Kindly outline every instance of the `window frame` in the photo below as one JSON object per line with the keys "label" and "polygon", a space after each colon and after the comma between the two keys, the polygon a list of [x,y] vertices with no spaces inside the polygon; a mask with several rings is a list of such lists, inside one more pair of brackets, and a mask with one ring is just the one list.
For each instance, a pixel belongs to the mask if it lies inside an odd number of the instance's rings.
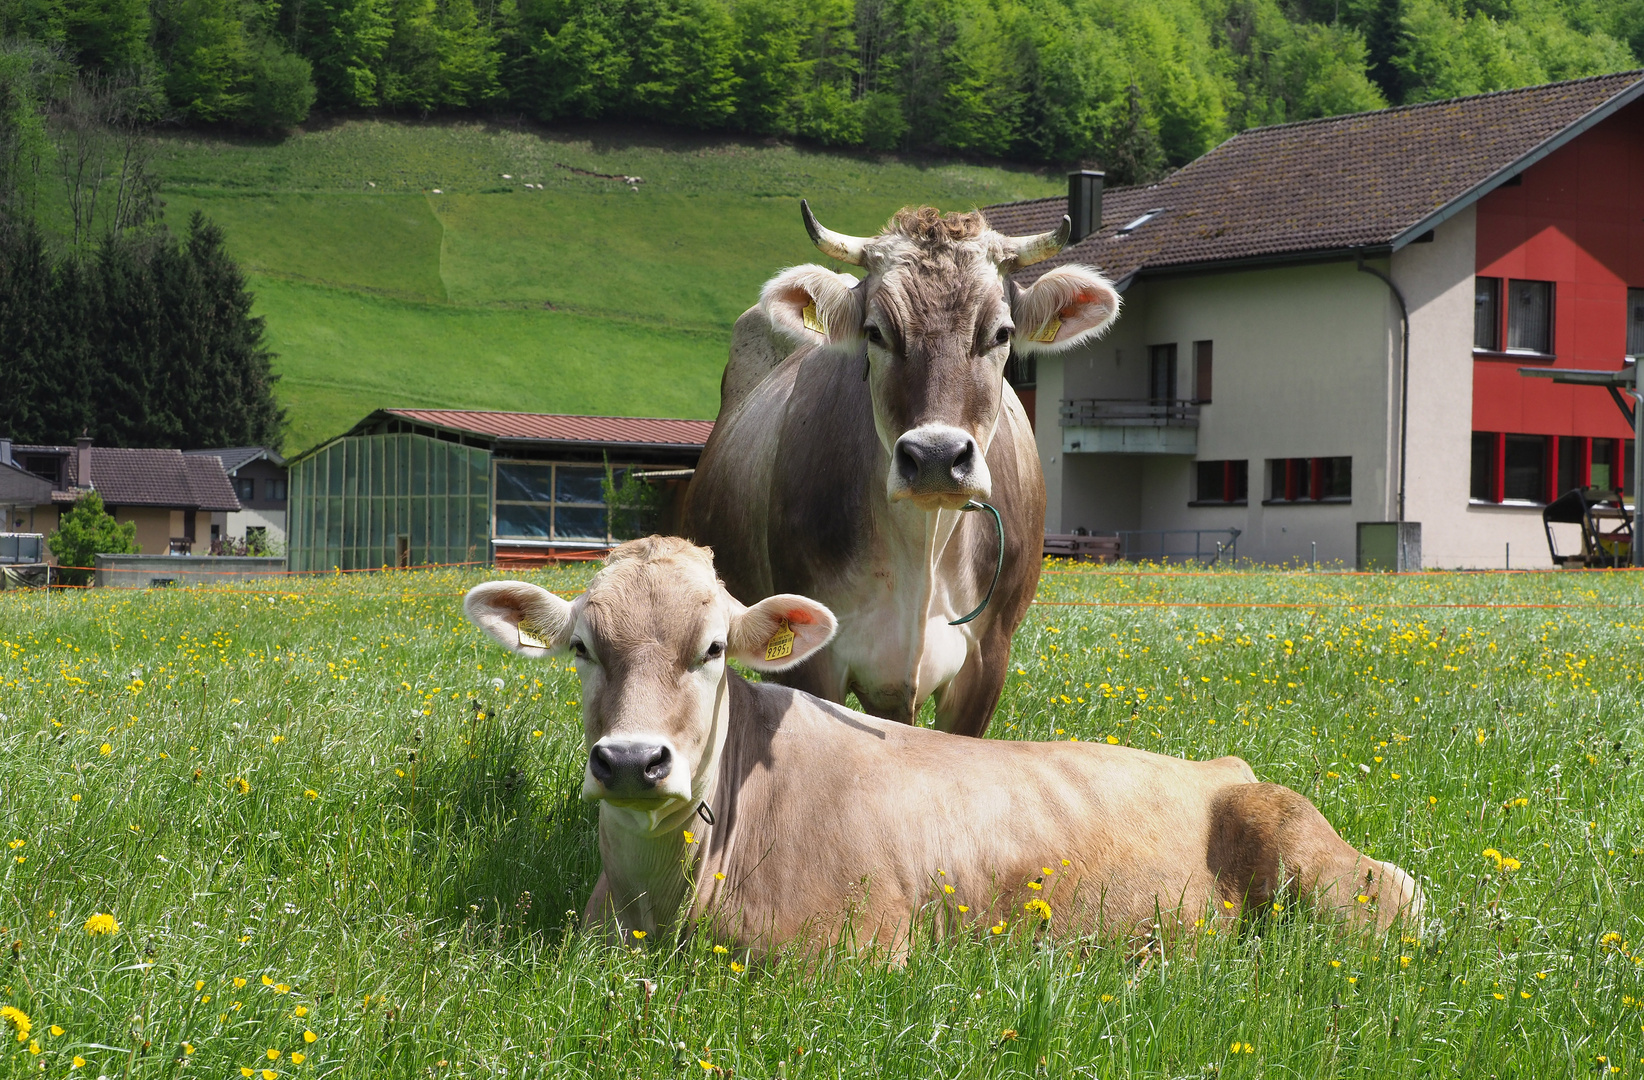
{"label": "window frame", "polygon": [[[1634,360],[1644,353],[1644,320],[1637,320],[1633,317],[1639,310],[1644,309],[1644,288],[1628,287],[1627,292],[1626,313],[1624,319],[1624,356]],[[1633,329],[1636,322],[1640,326],[1639,340],[1634,340]],[[1636,345],[1641,351],[1634,351]]]}
{"label": "window frame", "polygon": [[[1473,348],[1475,352],[1500,353],[1503,336],[1502,317],[1503,313],[1502,296],[1504,279],[1496,276],[1475,275],[1475,302]],[[1480,286],[1487,282],[1491,285],[1491,295],[1490,301],[1492,312],[1487,324],[1490,328],[1490,337],[1488,342],[1480,342]]]}
{"label": "window frame", "polygon": [[1195,402],[1200,405],[1212,404],[1213,382],[1213,340],[1197,340],[1192,343],[1194,368],[1193,375],[1193,390]]}
{"label": "window frame", "polygon": [[[1179,400],[1179,361],[1178,342],[1148,345],[1147,400],[1153,403],[1172,403]],[[1155,394],[1156,373],[1162,370],[1165,374],[1167,396],[1160,396]]]}
{"label": "window frame", "polygon": [[[1249,501],[1249,459],[1233,459],[1215,460],[1195,460],[1193,482],[1194,486],[1193,497],[1187,504],[1191,507],[1210,507],[1247,506]],[[1204,496],[1203,484],[1206,466],[1221,466],[1221,498],[1208,498]],[[1241,494],[1233,498],[1226,497],[1230,489]]]}
{"label": "window frame", "polygon": [[[1352,484],[1352,455],[1323,455],[1318,457],[1265,459],[1264,466],[1265,495],[1262,501],[1263,506],[1351,505],[1353,501]],[[1345,463],[1346,494],[1323,494],[1323,486],[1327,471],[1326,463]],[[1283,479],[1279,480],[1279,471],[1282,467]],[[1333,469],[1339,466],[1332,464],[1328,468]]]}
{"label": "window frame", "polygon": [[[612,537],[610,507],[603,499],[597,503],[558,500],[559,468],[607,470],[616,480],[629,470],[645,468],[637,463],[593,463],[585,461],[521,459],[493,457],[491,483],[492,490],[490,532],[493,543],[544,545],[548,546],[611,545],[619,542]],[[549,467],[548,491],[551,497],[546,501],[537,500],[505,499],[499,497],[498,470],[504,466]],[[546,507],[548,511],[548,536],[534,536],[513,534],[505,535],[498,532],[499,508],[506,506]],[[558,508],[589,509],[597,507],[603,512],[605,527],[603,537],[595,538],[586,536],[562,537],[558,535]]]}
{"label": "window frame", "polygon": [[[1500,338],[1503,348],[1499,351],[1507,355],[1549,357],[1555,356],[1556,328],[1556,306],[1557,290],[1555,282],[1536,279],[1503,278],[1505,298],[1501,305],[1504,333]],[[1515,285],[1533,285],[1546,286],[1546,313],[1545,348],[1538,349],[1515,346],[1512,342],[1514,304],[1512,294]]]}

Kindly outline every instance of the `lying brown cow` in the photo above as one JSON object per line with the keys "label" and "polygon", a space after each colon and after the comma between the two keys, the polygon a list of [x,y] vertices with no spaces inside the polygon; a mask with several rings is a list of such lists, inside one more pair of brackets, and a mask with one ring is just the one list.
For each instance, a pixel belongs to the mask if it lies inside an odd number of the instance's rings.
{"label": "lying brown cow", "polygon": [[[586,909],[589,921],[613,923],[618,934],[665,934],[702,919],[728,945],[764,949],[798,939],[814,945],[848,940],[900,953],[915,924],[983,932],[1049,916],[1058,930],[1172,934],[1201,920],[1229,923],[1250,906],[1294,899],[1381,929],[1421,910],[1420,890],[1404,870],[1363,856],[1341,839],[1305,796],[1257,781],[1243,760],[1188,761],[1121,746],[976,740],[873,718],[783,686],[746,681],[726,665],[728,657],[765,672],[801,662],[826,644],[836,630],[832,612],[809,598],[782,594],[745,608],[717,581],[710,551],[674,538],[654,537],[621,545],[574,603],[524,582],[490,582],[470,590],[464,605],[469,617],[506,647],[531,658],[569,651],[579,672],[588,755],[583,794],[599,802],[602,873]],[[1157,909],[1167,925],[1151,927]]]}

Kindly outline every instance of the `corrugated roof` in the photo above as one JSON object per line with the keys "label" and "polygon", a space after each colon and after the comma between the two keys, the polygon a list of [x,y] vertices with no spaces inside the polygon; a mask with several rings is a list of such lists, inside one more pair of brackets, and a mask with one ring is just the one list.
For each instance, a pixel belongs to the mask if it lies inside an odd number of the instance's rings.
{"label": "corrugated roof", "polygon": [[713,428],[713,421],[660,418],[610,417],[456,410],[386,409],[383,413],[404,419],[496,439],[692,447],[703,447]]}
{"label": "corrugated roof", "polygon": [[[90,448],[90,483],[108,506],[153,506],[214,511],[236,511],[242,509],[220,459],[210,455],[191,456],[174,449],[94,447]],[[65,484],[72,489],[84,486],[78,472],[78,456],[72,447],[38,449],[67,449]],[[72,502],[77,492],[59,490],[52,494],[53,502]]]}
{"label": "corrugated roof", "polygon": [[[1111,189],[1104,194],[1103,228],[1016,277],[1025,284],[1056,264],[1094,264],[1118,282],[1140,271],[1321,251],[1389,247],[1471,197],[1493,181],[1502,181],[1592,122],[1644,94],[1644,71],[1630,72],[1250,130],[1239,134],[1155,185]],[[1053,229],[1066,211],[1066,199],[1054,198],[991,206],[983,213],[1000,233],[1019,235]],[[1127,235],[1118,231],[1150,209],[1161,212]]]}

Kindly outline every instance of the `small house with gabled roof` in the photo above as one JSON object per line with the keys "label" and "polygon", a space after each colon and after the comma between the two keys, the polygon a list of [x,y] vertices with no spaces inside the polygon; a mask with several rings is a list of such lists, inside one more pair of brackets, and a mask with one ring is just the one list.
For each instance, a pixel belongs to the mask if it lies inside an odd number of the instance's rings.
{"label": "small house with gabled roof", "polygon": [[1419,521],[1426,566],[1502,566],[1551,566],[1539,509],[1570,488],[1632,488],[1631,429],[1603,389],[1521,378],[1521,366],[1623,370],[1644,348],[1644,73],[1637,71],[1245,131],[1156,184],[1101,191],[1099,174],[1074,174],[1068,199],[1040,199],[985,208],[992,227],[1015,235],[1053,228],[1065,212],[1076,222],[1076,240],[1056,258],[1016,275],[1025,284],[1059,263],[1094,264],[1118,283],[1125,309],[1107,338],[1070,353],[1012,362],[1013,382],[1031,394],[1049,497],[1047,530],[1166,535],[1175,530],[1238,530],[1237,553],[1263,562],[1354,560],[1358,522]]}

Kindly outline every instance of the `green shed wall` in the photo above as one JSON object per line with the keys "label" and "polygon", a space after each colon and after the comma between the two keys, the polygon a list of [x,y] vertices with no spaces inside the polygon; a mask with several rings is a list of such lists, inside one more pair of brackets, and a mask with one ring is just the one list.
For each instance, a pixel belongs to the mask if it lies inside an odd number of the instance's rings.
{"label": "green shed wall", "polygon": [[396,537],[408,536],[412,565],[490,561],[491,475],[489,450],[411,434],[382,434],[343,437],[290,466],[288,554],[291,570],[369,569],[396,565]]}

